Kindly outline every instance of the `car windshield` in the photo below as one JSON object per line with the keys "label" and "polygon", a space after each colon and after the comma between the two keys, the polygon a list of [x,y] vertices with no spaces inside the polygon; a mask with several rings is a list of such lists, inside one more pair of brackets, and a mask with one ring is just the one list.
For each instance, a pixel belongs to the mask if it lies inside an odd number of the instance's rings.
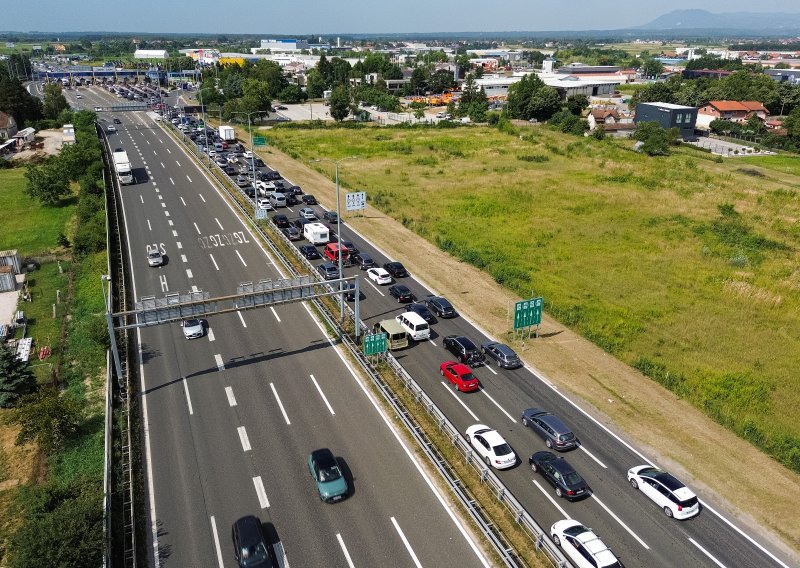
{"label": "car windshield", "polygon": [[682,501],[679,501],[679,503],[682,507],[689,508],[694,507],[698,502],[698,501],[697,497],[693,497]]}
{"label": "car windshield", "polygon": [[510,446],[506,442],[493,447],[494,454],[497,456],[504,456],[513,453]]}
{"label": "car windshield", "polygon": [[467,382],[467,381],[471,381],[475,378],[474,377],[472,373],[466,373],[461,375],[460,376],[461,380]]}
{"label": "car windshield", "polygon": [[241,557],[243,565],[246,566],[258,564],[268,559],[268,553],[263,542],[259,542],[258,544],[251,546],[243,547],[241,553]]}
{"label": "car windshield", "polygon": [[328,482],[333,481],[340,478],[341,476],[338,466],[334,466],[327,468],[319,470],[319,482]]}
{"label": "car windshield", "polygon": [[185,320],[184,325],[187,327],[192,327],[200,325],[200,324],[199,320],[195,319],[191,319],[189,320]]}
{"label": "car windshield", "polygon": [[582,525],[576,525],[571,527],[564,529],[564,534],[576,537],[586,532],[589,532],[590,529],[588,529]]}
{"label": "car windshield", "polygon": [[559,440],[563,442],[570,441],[574,439],[574,434],[570,432],[571,433],[563,434],[559,435]]}

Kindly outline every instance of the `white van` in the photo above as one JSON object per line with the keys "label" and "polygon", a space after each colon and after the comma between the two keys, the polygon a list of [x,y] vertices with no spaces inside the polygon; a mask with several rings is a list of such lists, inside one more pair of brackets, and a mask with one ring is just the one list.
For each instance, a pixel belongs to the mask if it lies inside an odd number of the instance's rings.
{"label": "white van", "polygon": [[286,202],[286,196],[282,193],[274,192],[269,195],[269,201],[273,208],[282,207],[286,207],[287,203]]}
{"label": "white van", "polygon": [[398,315],[395,319],[401,326],[414,340],[419,341],[429,340],[430,336],[430,328],[428,323],[418,314],[414,312],[405,312],[405,313]]}

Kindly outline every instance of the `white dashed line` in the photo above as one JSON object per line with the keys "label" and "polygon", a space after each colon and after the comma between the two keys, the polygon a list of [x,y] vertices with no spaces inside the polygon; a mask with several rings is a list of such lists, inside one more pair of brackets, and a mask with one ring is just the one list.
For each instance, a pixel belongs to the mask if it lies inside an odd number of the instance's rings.
{"label": "white dashed line", "polygon": [[484,365],[484,368],[492,373],[497,376],[499,374],[494,370],[488,365]]}
{"label": "white dashed line", "polygon": [[218,370],[222,371],[223,370],[225,369],[224,363],[220,354],[215,354],[214,357],[217,364]]}
{"label": "white dashed line", "polygon": [[187,278],[191,279],[193,278],[193,274],[191,270],[187,268],[186,270]]}
{"label": "white dashed line", "polygon": [[597,463],[602,467],[607,470],[607,466],[595,456],[590,452],[589,452],[582,444],[577,447],[583,451]]}
{"label": "white dashed line", "polygon": [[219,270],[219,268],[212,254],[209,254],[210,258],[216,269],[217,270]]}
{"label": "white dashed line", "polygon": [[287,425],[292,425],[285,410],[281,400],[273,383],[271,381],[270,386],[272,391],[278,404],[285,421]]}
{"label": "white dashed line", "polygon": [[395,517],[390,517],[391,521],[400,537],[408,552],[414,564],[418,568],[422,568],[422,566],[410,544],[396,520]]}
{"label": "white dashed line", "polygon": [[230,407],[234,407],[238,405],[237,404],[233,391],[232,387],[228,386],[225,389],[226,394],[229,404]]}
{"label": "white dashed line", "polygon": [[252,450],[246,430],[244,426],[239,426],[237,430],[244,453],[245,452]]}
{"label": "white dashed line", "polygon": [[253,481],[258,498],[261,509],[269,508],[269,504],[261,476],[256,476],[258,477],[253,477]]}
{"label": "white dashed line", "polygon": [[281,320],[274,308],[275,307],[270,306],[270,310],[271,310],[274,316],[279,323],[281,322]]}
{"label": "white dashed line", "polygon": [[511,422],[516,424],[515,418],[511,415],[496,401],[488,394],[486,390],[482,388],[481,391],[493,404],[511,420]]}
{"label": "white dashed line", "polygon": [[191,184],[192,182],[191,178],[187,175],[186,174],[187,179]]}
{"label": "white dashed line", "polygon": [[181,195],[180,199],[184,206],[188,206],[187,205],[183,197]]}
{"label": "white dashed line", "polygon": [[174,180],[170,177],[169,179],[172,185],[176,185],[175,184]]}
{"label": "white dashed line", "polygon": [[217,217],[215,220],[218,225],[220,229],[224,231],[224,227],[223,226]]}
{"label": "white dashed line", "polygon": [[187,262],[188,262],[186,255],[182,254],[181,257],[182,262],[186,263]]}
{"label": "white dashed line", "polygon": [[646,549],[649,550],[650,547],[637,535],[610,509],[601,501],[598,499],[594,493],[590,496],[595,499],[600,506],[613,518],[633,537]]}
{"label": "white dashed line", "polygon": [[163,162],[160,162],[162,166],[163,169],[165,169],[165,166]]}
{"label": "white dashed line", "polygon": [[247,328],[247,325],[240,311],[237,311],[237,313],[244,328]]}
{"label": "white dashed line", "polygon": [[241,255],[238,250],[236,251],[235,251],[240,260],[245,267],[247,267],[247,264]]}
{"label": "white dashed line", "polygon": [[179,240],[178,242],[177,240],[176,245],[178,249],[182,249],[182,244]]}
{"label": "white dashed line", "polygon": [[542,487],[537,480],[533,479],[532,481],[536,486],[554,506],[558,509],[565,519],[570,519],[572,518],[560,505],[551,495],[549,491]]}
{"label": "white dashed line", "polygon": [[337,533],[336,536],[348,564],[349,568],[355,568],[355,567],[348,551],[345,545],[340,533]]}
{"label": "white dashed line", "polygon": [[209,327],[207,335],[208,335],[208,340],[212,342],[215,341],[215,337],[214,334],[213,329]]}
{"label": "white dashed line", "polygon": [[206,201],[202,195],[203,194],[198,194],[201,200],[205,203]]}
{"label": "white dashed line", "polygon": [[142,204],[144,203],[143,198],[143,197],[140,193],[140,199]]}
{"label": "white dashed line", "polygon": [[168,148],[166,148],[166,149],[169,154],[171,154],[171,150]]}
{"label": "white dashed line", "polygon": [[193,224],[198,234],[202,234],[196,222],[193,223]]}
{"label": "white dashed line", "polygon": [[212,527],[212,532],[214,540],[217,556],[218,564],[219,568],[224,568],[224,566],[221,549],[219,541],[218,533],[214,516],[211,516],[210,519]]}
{"label": "white dashed line", "polygon": [[331,414],[335,416],[335,413],[324,394],[321,388],[315,379],[314,375],[309,375],[326,405]]}
{"label": "white dashed line", "polygon": [[702,546],[692,538],[690,537],[688,540],[718,566],[721,568],[725,568],[727,567],[712,555]]}
{"label": "white dashed line", "polygon": [[162,208],[166,208],[167,207],[166,203],[162,201],[161,204]]}
{"label": "white dashed line", "polygon": [[177,237],[178,235],[177,230],[175,230],[173,229],[172,233],[174,237]]}
{"label": "white dashed line", "polygon": [[193,408],[188,389],[188,384],[185,378],[182,380],[187,400],[189,412],[190,415],[193,415]]}
{"label": "white dashed line", "polygon": [[367,281],[380,295],[385,297],[385,296],[380,290],[371,280],[367,280]]}
{"label": "white dashed line", "polygon": [[152,230],[151,224],[149,219],[147,219],[148,228],[151,232]]}

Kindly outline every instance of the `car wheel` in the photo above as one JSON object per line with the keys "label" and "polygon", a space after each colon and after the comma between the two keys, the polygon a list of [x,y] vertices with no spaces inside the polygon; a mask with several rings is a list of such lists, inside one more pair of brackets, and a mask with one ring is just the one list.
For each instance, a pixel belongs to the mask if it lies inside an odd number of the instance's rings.
{"label": "car wheel", "polygon": [[561,546],[560,539],[557,535],[552,535],[552,539],[555,545],[557,546]]}
{"label": "car wheel", "polygon": [[555,490],[557,497],[561,498],[563,497],[563,493],[561,488],[560,487],[556,487]]}
{"label": "car wheel", "polygon": [[553,444],[551,440],[549,439],[547,439],[546,442],[546,446],[550,449],[554,448],[553,447]]}
{"label": "car wheel", "polygon": [[638,484],[635,478],[631,478],[629,481],[631,485],[634,489],[638,489]]}
{"label": "car wheel", "polygon": [[459,391],[459,387],[457,383],[455,383],[453,384],[454,390]]}
{"label": "car wheel", "polygon": [[522,420],[522,422],[523,426],[527,427],[528,426],[528,422],[527,418],[523,417]]}
{"label": "car wheel", "polygon": [[673,517],[673,513],[670,507],[666,506],[664,507],[664,511],[665,515],[669,518],[671,518]]}
{"label": "car wheel", "polygon": [[538,470],[538,468],[535,462],[531,462],[531,464],[530,465],[533,472],[537,472]]}

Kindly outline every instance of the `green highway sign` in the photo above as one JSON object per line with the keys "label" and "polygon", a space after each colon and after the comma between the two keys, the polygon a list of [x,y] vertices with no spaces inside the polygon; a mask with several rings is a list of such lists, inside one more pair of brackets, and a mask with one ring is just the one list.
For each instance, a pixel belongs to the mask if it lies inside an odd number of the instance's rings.
{"label": "green highway sign", "polygon": [[387,333],[381,333],[379,334],[364,335],[364,354],[367,356],[377,355],[387,351]]}
{"label": "green highway sign", "polygon": [[515,304],[514,317],[514,330],[541,324],[543,304],[543,298],[539,297],[533,299],[520,301]]}
{"label": "green highway sign", "polygon": [[257,137],[253,137],[253,142],[254,146],[266,146],[266,138],[262,136],[255,136]]}

